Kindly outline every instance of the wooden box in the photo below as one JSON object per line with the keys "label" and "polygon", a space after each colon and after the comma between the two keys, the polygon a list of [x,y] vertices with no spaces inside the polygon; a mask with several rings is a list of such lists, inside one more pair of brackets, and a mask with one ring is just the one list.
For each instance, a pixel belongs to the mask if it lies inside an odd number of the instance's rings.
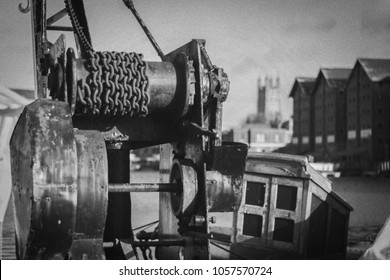
{"label": "wooden box", "polygon": [[342,259],[346,257],[347,235],[350,211],[352,211],[352,207],[333,191],[329,180],[323,177],[311,167],[306,157],[272,153],[253,153],[248,156],[244,178],[244,192],[241,206],[233,222],[235,231],[232,237],[232,249],[253,259]]}

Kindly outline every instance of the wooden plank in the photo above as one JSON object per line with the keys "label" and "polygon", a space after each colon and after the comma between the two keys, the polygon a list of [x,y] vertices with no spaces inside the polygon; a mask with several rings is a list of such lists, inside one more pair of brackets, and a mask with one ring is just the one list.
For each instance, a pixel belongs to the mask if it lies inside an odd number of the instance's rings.
{"label": "wooden plank", "polygon": [[[261,243],[265,243],[267,239],[268,232],[269,220],[270,188],[270,177],[259,176],[247,174],[245,174],[244,179],[243,196],[241,206],[239,211],[239,215],[237,223],[237,231],[236,235],[237,239],[236,242],[243,242],[252,239],[255,244]],[[265,185],[264,205],[262,208],[261,206],[247,205],[245,204],[246,198],[247,181],[251,182],[260,183],[266,184]],[[262,230],[262,239],[251,236],[247,236],[243,235],[244,219],[244,214],[260,215],[263,217]]]}
{"label": "wooden plank", "polygon": [[311,195],[309,200],[309,185],[311,184],[311,180],[304,180],[303,183],[302,206],[301,204],[301,225],[300,232],[299,249],[299,253],[305,260],[306,258],[306,249],[307,243],[308,229],[308,220],[310,215]]}

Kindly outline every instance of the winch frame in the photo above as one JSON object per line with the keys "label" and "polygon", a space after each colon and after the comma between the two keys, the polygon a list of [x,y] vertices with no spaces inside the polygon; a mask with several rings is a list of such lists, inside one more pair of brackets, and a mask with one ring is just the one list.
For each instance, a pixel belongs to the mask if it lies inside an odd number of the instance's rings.
{"label": "winch frame", "polygon": [[[241,200],[243,169],[247,146],[230,144],[233,151],[231,160],[238,160],[242,167],[239,171],[221,168],[221,162],[227,159],[218,152],[223,145],[221,140],[222,118],[222,102],[226,100],[229,89],[229,81],[222,69],[213,65],[205,49],[205,40],[194,40],[165,56],[158,47],[162,62],[145,62],[136,55],[115,52],[95,53],[93,49],[82,0],[65,0],[67,8],[46,19],[46,0],[31,0],[36,89],[38,99],[24,110],[11,139],[11,151],[16,212],[18,258],[39,259],[123,259],[127,257],[123,249],[124,244],[130,244],[136,254],[139,247],[145,258],[148,246],[156,246],[156,258],[161,259],[210,259],[210,239],[208,211],[236,211]],[[136,191],[159,191],[159,220],[158,233],[145,233],[139,241],[135,241],[131,222],[131,202],[130,193]],[[129,151],[160,144],[160,184],[131,184]],[[66,31],[74,32],[77,50],[67,49],[65,36],[61,35],[53,45],[47,39],[47,30]],[[130,109],[116,110],[127,102],[137,102],[145,108],[134,115]],[[72,27],[52,26],[55,22],[68,13],[72,21]],[[139,20],[139,16],[130,0],[125,3]],[[117,98],[102,106],[98,98]],[[134,69],[140,66],[142,79],[135,76]],[[142,94],[135,98],[131,93],[142,88]],[[59,233],[47,239],[54,226]],[[65,142],[72,148],[67,153],[62,147]],[[63,161],[64,166],[55,166],[54,161]],[[155,42],[145,25],[144,29],[151,40]],[[55,243],[56,238],[63,238],[60,244]],[[21,164],[21,160],[26,160],[31,165]],[[64,163],[66,157],[74,160]],[[89,103],[90,109],[81,105]],[[174,206],[178,200],[181,207]],[[137,60],[128,62],[135,56]],[[87,96],[91,101],[85,102]]]}

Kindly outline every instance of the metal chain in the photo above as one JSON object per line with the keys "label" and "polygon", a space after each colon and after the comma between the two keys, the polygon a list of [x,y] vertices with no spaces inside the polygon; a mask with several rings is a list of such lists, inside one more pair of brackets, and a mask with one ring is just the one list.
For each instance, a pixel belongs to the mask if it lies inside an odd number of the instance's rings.
{"label": "metal chain", "polygon": [[132,117],[145,116],[148,114],[148,106],[150,99],[148,92],[148,78],[146,75],[147,64],[143,61],[143,55],[136,53],[114,52],[99,52],[89,51],[87,59],[87,69],[89,73],[86,79],[82,79],[78,84],[76,107],[75,114],[92,115],[111,115],[115,116],[128,115]]}
{"label": "metal chain", "polygon": [[65,0],[65,6],[68,12],[72,25],[78,36],[80,40],[80,42],[83,46],[85,50],[93,50],[91,42],[89,40],[84,32],[83,28],[79,22],[75,11],[70,0]]}

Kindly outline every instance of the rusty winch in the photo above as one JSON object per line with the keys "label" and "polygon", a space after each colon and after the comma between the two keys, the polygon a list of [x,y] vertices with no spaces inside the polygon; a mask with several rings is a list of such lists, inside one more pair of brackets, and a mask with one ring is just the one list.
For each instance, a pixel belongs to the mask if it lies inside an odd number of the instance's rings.
{"label": "rusty winch", "polygon": [[[210,259],[209,212],[237,211],[240,204],[247,146],[239,143],[222,143],[221,136],[222,102],[226,100],[229,89],[229,81],[223,70],[212,64],[206,51],[204,40],[194,40],[168,54],[164,55],[134,8],[132,1],[124,0],[138,20],[161,57],[161,62],[145,61],[142,54],[119,52],[98,52],[93,49],[82,0],[65,0],[65,9],[46,19],[46,0],[31,0],[36,77],[37,100],[26,107],[19,119],[11,140],[12,173],[16,220],[17,257],[21,259],[124,259],[121,243],[130,244],[133,248],[155,246],[157,259]],[[159,192],[159,231],[144,234],[138,241],[134,236],[131,221],[131,205],[130,192],[153,191]],[[130,183],[130,150],[160,145],[160,183]],[[72,31],[75,35],[77,50],[66,48],[65,36],[61,35],[54,44],[48,42],[46,34],[48,30]],[[72,28],[52,25],[65,15],[70,15]]]}

